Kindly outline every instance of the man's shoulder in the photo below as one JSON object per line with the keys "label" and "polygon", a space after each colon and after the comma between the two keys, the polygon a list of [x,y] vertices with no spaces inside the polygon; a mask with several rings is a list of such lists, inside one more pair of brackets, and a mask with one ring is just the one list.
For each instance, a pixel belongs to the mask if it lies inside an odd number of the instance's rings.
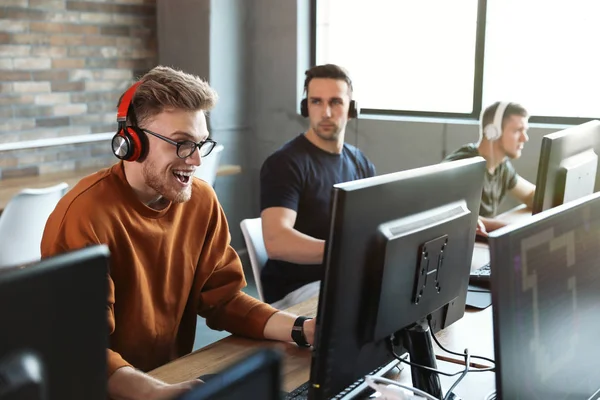
{"label": "man's shoulder", "polygon": [[309,154],[309,149],[306,145],[307,139],[301,134],[290,140],[284,144],[277,150],[267,157],[263,165],[271,165],[280,166],[301,163]]}
{"label": "man's shoulder", "polygon": [[475,157],[480,155],[476,143],[470,143],[465,145],[464,145],[454,151],[445,157],[443,161],[452,161],[471,158]]}

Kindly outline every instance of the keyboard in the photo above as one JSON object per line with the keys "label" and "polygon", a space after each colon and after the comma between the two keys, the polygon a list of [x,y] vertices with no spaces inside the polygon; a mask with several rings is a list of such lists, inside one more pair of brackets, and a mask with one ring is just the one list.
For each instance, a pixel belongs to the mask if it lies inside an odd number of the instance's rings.
{"label": "keyboard", "polygon": [[[360,388],[365,381],[364,378],[361,378],[355,382],[339,393],[335,396],[330,399],[333,400],[338,400],[349,394],[355,390],[359,390],[359,392],[351,394],[354,395],[361,393],[365,393],[370,394],[374,393],[374,390],[367,386]],[[308,399],[308,393],[310,384],[309,380],[284,396],[284,400],[301,400]]]}
{"label": "keyboard", "polygon": [[480,286],[489,286],[491,281],[491,267],[489,262],[481,267],[470,272],[469,284]]}

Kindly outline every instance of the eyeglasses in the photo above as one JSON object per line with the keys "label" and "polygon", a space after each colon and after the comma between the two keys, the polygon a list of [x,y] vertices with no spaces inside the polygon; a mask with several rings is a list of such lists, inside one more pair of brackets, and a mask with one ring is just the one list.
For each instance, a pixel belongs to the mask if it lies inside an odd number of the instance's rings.
{"label": "eyeglasses", "polygon": [[185,140],[176,142],[166,137],[154,132],[147,129],[143,129],[141,130],[169,143],[177,147],[177,156],[182,159],[189,158],[195,151],[198,147],[201,157],[205,157],[209,155],[217,144],[217,142],[211,139],[207,139],[203,141],[197,143],[190,140]]}

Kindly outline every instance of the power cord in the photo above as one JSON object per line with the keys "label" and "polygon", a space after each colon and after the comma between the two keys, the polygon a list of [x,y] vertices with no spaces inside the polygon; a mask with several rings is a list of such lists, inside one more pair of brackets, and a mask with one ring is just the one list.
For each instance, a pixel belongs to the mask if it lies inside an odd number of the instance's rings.
{"label": "power cord", "polygon": [[[439,341],[434,334],[431,335],[435,342],[441,349],[447,353],[459,356],[464,356],[464,354],[452,351],[444,347]],[[469,358],[479,359],[487,361],[495,365],[495,361],[489,358],[481,356],[474,355]],[[470,371],[473,372],[478,372],[495,371],[495,366],[490,368],[480,368]],[[431,315],[427,315],[427,320],[430,331],[433,332],[431,325]]]}
{"label": "power cord", "polygon": [[457,379],[446,393],[446,394],[443,399],[444,400],[448,400],[452,394],[454,389],[465,377],[469,371],[470,359],[470,355],[467,348],[464,352],[465,360],[465,368],[462,372],[461,376]]}
{"label": "power cord", "polygon": [[498,397],[497,396],[496,390],[493,390],[485,396],[484,400],[494,400]]}

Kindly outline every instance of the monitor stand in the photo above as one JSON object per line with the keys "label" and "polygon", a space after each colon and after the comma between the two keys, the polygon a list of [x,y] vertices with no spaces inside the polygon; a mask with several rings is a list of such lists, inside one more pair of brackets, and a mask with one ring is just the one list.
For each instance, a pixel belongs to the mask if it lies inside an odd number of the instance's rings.
{"label": "monitor stand", "polygon": [[[437,368],[435,354],[433,349],[431,335],[429,327],[418,324],[416,326],[404,330],[404,345],[409,354],[411,362],[432,368]],[[413,386],[426,392],[437,398],[443,398],[441,385],[438,373],[432,372],[416,367],[411,366],[411,373]]]}

